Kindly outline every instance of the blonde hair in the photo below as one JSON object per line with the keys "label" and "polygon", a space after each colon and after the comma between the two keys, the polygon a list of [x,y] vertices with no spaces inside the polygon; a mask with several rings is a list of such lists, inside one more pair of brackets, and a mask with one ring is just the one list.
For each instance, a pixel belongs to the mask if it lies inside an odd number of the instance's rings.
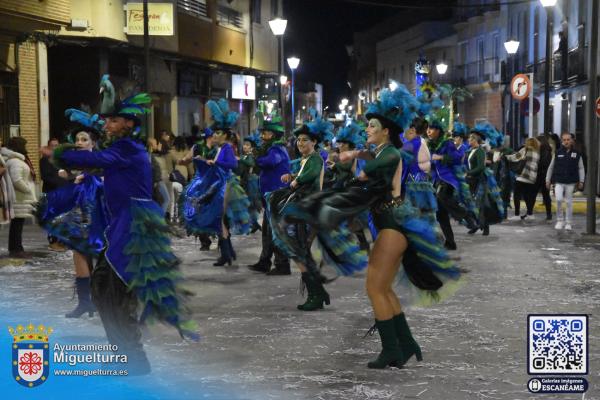
{"label": "blonde hair", "polygon": [[540,147],[540,141],[535,138],[528,138],[525,142],[525,147],[532,150],[539,151]]}

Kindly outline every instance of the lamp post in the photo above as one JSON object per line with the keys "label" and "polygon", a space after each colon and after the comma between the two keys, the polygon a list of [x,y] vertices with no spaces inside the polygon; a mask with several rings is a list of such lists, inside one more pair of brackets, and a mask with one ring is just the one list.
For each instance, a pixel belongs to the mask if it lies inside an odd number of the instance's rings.
{"label": "lamp post", "polygon": [[[279,64],[279,68],[280,80],[281,82],[281,77],[284,72],[284,64],[283,60],[284,56],[283,45],[283,36],[285,32],[287,25],[287,20],[278,17],[273,20],[269,21],[269,25],[272,32],[278,39]],[[281,83],[279,93],[279,102],[281,109],[281,114],[284,126],[285,126],[284,112],[283,91],[283,87],[285,83]]]}
{"label": "lamp post", "polygon": [[288,65],[291,71],[292,78],[291,85],[291,89],[292,121],[292,132],[295,128],[295,97],[294,99],[295,93],[294,91],[295,87],[295,71],[300,63],[300,59],[296,57],[291,57],[287,59]]}
{"label": "lamp post", "polygon": [[[507,53],[512,62],[511,63],[511,77],[509,77],[509,82],[511,81],[512,77],[516,72],[515,59],[516,61],[516,54],[519,48],[520,42],[514,39],[512,39],[504,43],[504,46]],[[510,106],[509,110],[510,120],[512,139],[512,143],[515,144],[518,142],[515,139],[515,130],[514,105],[514,101],[511,94],[510,98]]]}
{"label": "lamp post", "polygon": [[552,16],[553,18],[552,7],[556,5],[557,0],[540,0],[541,4],[546,10],[546,64],[545,73],[544,96],[544,133],[545,135],[549,134],[550,124],[549,96],[550,88],[550,73],[552,66],[553,55],[552,54],[552,44],[551,40],[552,32]]}

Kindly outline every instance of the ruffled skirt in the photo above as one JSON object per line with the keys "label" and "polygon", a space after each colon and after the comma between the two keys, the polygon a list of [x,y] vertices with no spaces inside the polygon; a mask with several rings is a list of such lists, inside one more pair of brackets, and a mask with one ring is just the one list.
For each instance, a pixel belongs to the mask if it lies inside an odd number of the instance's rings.
{"label": "ruffled skirt", "polygon": [[86,175],[83,181],[79,184],[70,184],[42,196],[36,207],[36,215],[38,223],[51,235],[55,237],[68,248],[88,256],[97,257],[105,246],[104,232],[108,224],[108,211],[105,204],[103,182],[98,177],[91,175]]}

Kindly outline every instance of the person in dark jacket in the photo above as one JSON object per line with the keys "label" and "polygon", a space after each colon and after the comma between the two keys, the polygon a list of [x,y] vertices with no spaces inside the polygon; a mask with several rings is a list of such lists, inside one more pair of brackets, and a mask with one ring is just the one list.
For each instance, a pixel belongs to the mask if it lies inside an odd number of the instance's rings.
{"label": "person in dark jacket", "polygon": [[[256,165],[260,168],[259,181],[260,190],[263,196],[263,200],[266,193],[288,186],[288,184],[281,181],[281,177],[290,173],[290,159],[285,146],[285,142],[281,141],[284,131],[283,127],[280,120],[275,119],[271,121],[265,121],[261,131],[261,137],[263,144],[256,157]],[[262,230],[262,251],[258,262],[247,267],[253,271],[266,273],[269,275],[290,275],[290,264],[289,260],[282,251],[273,244],[272,234],[267,215],[266,207],[263,207],[264,211],[263,215]],[[274,253],[275,257],[275,268],[271,271],[271,259]]]}
{"label": "person in dark jacket", "polygon": [[551,211],[552,200],[548,189],[545,184],[546,173],[553,158],[552,148],[550,144],[550,136],[542,135],[537,138],[540,143],[540,159],[538,165],[538,173],[536,181],[536,194],[541,192],[546,212],[546,220],[550,221],[552,218],[552,209]]}
{"label": "person in dark jacket", "polygon": [[[53,151],[58,147],[59,143],[58,139],[54,138],[49,139],[49,140],[46,148],[42,148],[42,156],[39,162],[42,184],[42,193],[48,193],[66,185],[70,181],[64,177],[68,175],[65,170],[63,176],[59,176],[59,170],[50,160]],[[49,249],[56,251],[65,251],[68,249],[59,242],[56,237],[48,234]]]}
{"label": "person in dark jacket", "polygon": [[[573,200],[573,193],[576,188],[582,191],[585,179],[585,172],[582,154],[574,148],[574,142],[572,133],[564,132],[561,137],[562,146],[557,150],[556,155],[552,160],[545,176],[546,184],[546,188],[550,189],[551,184],[555,184],[555,192],[557,203],[557,222],[554,229],[560,230],[564,228],[566,230],[572,230]],[[566,202],[566,222],[563,215],[562,206],[563,198]]]}

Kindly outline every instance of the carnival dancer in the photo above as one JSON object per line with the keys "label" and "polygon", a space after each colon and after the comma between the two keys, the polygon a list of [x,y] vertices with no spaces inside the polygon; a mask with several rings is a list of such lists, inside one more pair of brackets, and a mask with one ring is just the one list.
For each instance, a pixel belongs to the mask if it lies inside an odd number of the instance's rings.
{"label": "carnival dancer", "polygon": [[[104,231],[108,225],[108,212],[105,205],[103,184],[99,171],[85,170],[76,176],[73,183],[42,195],[36,207],[36,215],[38,222],[47,232],[73,251],[73,259],[75,270],[75,287],[77,295],[78,303],[75,309],[66,314],[66,318],[79,318],[86,312],[91,318],[96,310],[90,294],[90,275],[93,268],[93,259],[98,258],[105,245]],[[102,125],[98,115],[91,116],[84,112],[74,109],[68,109],[64,114],[77,124],[70,137],[70,142],[73,142],[79,151],[94,151]]]}
{"label": "carnival dancer", "polygon": [[[280,224],[283,207],[289,203],[297,201],[303,197],[321,190],[324,177],[324,162],[320,154],[316,149],[321,137],[321,131],[317,126],[318,122],[312,125],[316,129],[311,130],[309,126],[305,124],[294,132],[298,149],[301,155],[300,168],[298,174],[286,174],[281,177],[282,182],[288,183],[291,187],[278,190],[269,194],[266,199],[270,212],[269,216],[274,239],[294,262],[301,272],[302,281],[306,288],[308,293],[306,302],[296,308],[303,311],[312,311],[323,308],[323,303],[330,305],[330,298],[323,286],[318,267],[311,253],[311,247],[314,237],[307,224],[303,223],[291,225],[291,229],[285,224]],[[295,246],[288,246],[291,241],[295,242]],[[291,235],[290,230],[294,231]]]}
{"label": "carnival dancer", "polygon": [[[260,190],[264,200],[267,193],[289,186],[287,182],[282,182],[281,177],[290,173],[290,160],[283,138],[284,128],[280,117],[275,117],[269,121],[265,121],[261,128],[261,135],[262,145],[257,152],[256,163],[260,170],[259,175],[259,182]],[[263,202],[264,209],[262,224],[262,249],[258,262],[247,267],[251,270],[269,275],[290,275],[290,263],[287,255],[273,243],[272,235],[267,208]],[[271,260],[274,254],[274,268],[271,270]]]}
{"label": "carnival dancer", "polygon": [[402,190],[405,200],[409,201],[413,206],[421,210],[422,213],[430,217],[432,221],[435,221],[435,213],[437,209],[437,204],[435,196],[435,190],[429,177],[429,173],[431,169],[431,158],[427,144],[422,135],[426,133],[428,124],[425,119],[418,117],[411,122],[410,126],[401,136],[403,144],[401,152],[404,160],[402,181],[403,185]]}
{"label": "carnival dancer", "polygon": [[468,163],[467,179],[469,183],[472,193],[476,200],[477,206],[479,211],[478,215],[479,227],[468,231],[469,234],[474,234],[478,229],[482,230],[484,236],[489,235],[489,228],[490,224],[499,223],[503,218],[503,205],[499,190],[492,172],[486,165],[486,153],[483,149],[482,144],[486,137],[486,131],[484,127],[477,125],[472,129],[469,139],[470,150],[467,157]]}
{"label": "carnival dancer", "polygon": [[432,177],[437,193],[437,201],[438,207],[436,216],[445,238],[445,247],[450,250],[456,250],[456,244],[452,228],[450,224],[450,215],[459,222],[465,220],[468,229],[476,228],[477,224],[472,214],[462,205],[457,200],[457,194],[461,189],[461,185],[454,173],[454,167],[461,165],[464,154],[458,150],[451,139],[445,136],[443,126],[437,121],[433,121],[429,126],[427,132],[429,149],[432,156]]}
{"label": "carnival dancer", "polygon": [[378,102],[370,105],[367,111],[369,122],[367,129],[367,144],[375,146],[375,151],[355,150],[339,154],[341,161],[347,162],[359,157],[367,160],[359,178],[342,190],[331,189],[306,197],[284,211],[285,218],[298,219],[311,223],[319,235],[336,230],[348,218],[370,208],[379,233],[369,257],[366,288],[376,319],[376,327],[382,340],[382,351],[374,361],[368,363],[368,367],[380,369],[390,366],[402,367],[414,354],[418,360],[422,359],[421,350],[410,331],[399,300],[392,288],[400,265],[404,266],[401,281],[425,294],[420,300],[431,298],[439,301],[443,293],[455,289],[460,281],[461,273],[449,259],[430,222],[409,202],[401,200],[402,161],[399,149],[402,145],[399,135],[414,118],[416,109],[413,104],[412,95],[400,84],[395,90],[383,89]]}
{"label": "carnival dancer", "polygon": [[239,158],[236,173],[240,178],[241,184],[248,196],[250,200],[249,212],[250,216],[251,229],[250,234],[262,229],[258,221],[259,215],[263,208],[262,201],[262,196],[259,185],[259,178],[255,171],[256,167],[255,154],[256,150],[260,145],[260,134],[256,133],[243,138],[243,153]]}
{"label": "carnival dancer", "polygon": [[[453,166],[452,170],[457,181],[458,185],[454,195],[456,200],[467,212],[476,221],[479,210],[468,182],[467,181],[467,172],[469,165],[467,155],[471,149],[468,139],[469,128],[466,124],[456,121],[451,132],[452,139],[461,158],[461,162]],[[458,221],[464,224],[466,221]]]}
{"label": "carnival dancer", "polygon": [[[366,134],[363,127],[352,120],[349,124],[339,130],[335,138],[339,152],[344,152],[354,150],[358,148],[363,150],[366,139]],[[334,175],[334,179],[332,185],[333,188],[342,188],[360,174],[362,160],[355,159],[347,162],[340,162],[337,153],[329,163],[330,169]],[[351,231],[355,234],[359,242],[361,250],[370,251],[370,246],[364,232],[364,228],[369,228],[369,213],[366,211],[351,221],[350,226]]]}
{"label": "carnival dancer", "polygon": [[[113,111],[104,115],[106,121],[104,129],[108,137],[108,148],[98,152],[71,151],[59,147],[53,157],[71,167],[103,169],[106,204],[110,215],[109,225],[105,232],[106,246],[92,274],[91,283],[93,300],[100,314],[109,342],[117,346],[120,353],[128,356],[129,375],[144,374],[150,372],[150,366],[142,345],[139,323],[147,320],[158,319],[175,327],[182,336],[197,339],[195,323],[187,318],[176,283],[182,277],[178,268],[178,260],[172,252],[168,235],[169,230],[160,207],[152,199],[152,180],[150,162],[144,146],[135,140],[141,124],[139,115],[150,111],[146,106],[151,100],[148,94],[137,94],[116,104]],[[142,303],[143,309],[138,322],[137,307],[138,300]]]}
{"label": "carnival dancer", "polygon": [[230,238],[231,233],[243,235],[248,234],[250,230],[250,214],[249,212],[251,203],[244,188],[242,187],[240,178],[235,172],[239,166],[239,158],[238,154],[239,142],[239,136],[233,132],[229,131],[225,133],[225,142],[230,145],[233,152],[236,165],[232,170],[227,181],[225,196],[225,217],[224,224],[227,238],[233,260],[236,260],[236,254],[231,244]]}

